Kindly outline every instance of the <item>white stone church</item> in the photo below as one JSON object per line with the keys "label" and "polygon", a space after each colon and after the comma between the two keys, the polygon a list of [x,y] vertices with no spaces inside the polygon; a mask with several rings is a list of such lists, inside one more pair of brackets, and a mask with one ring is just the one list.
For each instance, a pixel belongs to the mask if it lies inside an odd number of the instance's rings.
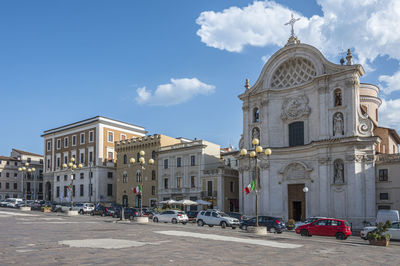
{"label": "white stone church", "polygon": [[[352,63],[352,56],[349,49],[346,59],[339,64],[330,63],[316,47],[301,43],[293,34],[285,46],[272,55],[263,68],[259,77],[252,87],[246,81],[245,92],[238,97],[243,101],[243,133],[239,146],[249,151],[254,150],[251,139],[259,138],[261,147],[273,150],[271,156],[260,155],[258,165],[260,190],[259,195],[258,214],[274,216],[298,220],[311,216],[322,216],[346,219],[353,224],[353,229],[362,227],[364,221],[374,221],[376,216],[375,171],[374,161],[375,147],[379,146],[380,138],[373,134],[374,127],[378,125],[378,108],[382,101],[378,98],[379,88],[375,85],[359,83],[360,78],[365,72],[361,65]],[[239,159],[239,183],[243,190],[256,175],[254,160],[246,156]],[[255,215],[255,192],[248,194],[240,193],[241,212],[250,215]],[[308,192],[303,192],[304,187],[308,187]]]}

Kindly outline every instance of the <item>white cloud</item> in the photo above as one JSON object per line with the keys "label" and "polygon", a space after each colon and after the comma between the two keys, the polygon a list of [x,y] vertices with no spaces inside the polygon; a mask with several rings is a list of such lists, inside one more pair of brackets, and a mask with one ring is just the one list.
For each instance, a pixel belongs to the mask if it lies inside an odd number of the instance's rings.
{"label": "white cloud", "polygon": [[135,91],[137,91],[137,96],[135,99],[137,103],[142,104],[154,105],[163,106],[167,106],[176,105],[187,101],[198,95],[207,95],[212,94],[215,90],[215,86],[206,84],[200,81],[196,78],[191,78],[175,79],[171,78],[171,83],[158,85],[154,93],[154,94],[146,89],[146,87],[139,88]]}
{"label": "white cloud", "polygon": [[400,99],[392,99],[388,100],[382,99],[382,104],[379,109],[379,123],[381,126],[393,128],[399,131],[400,129],[400,121],[399,117],[400,109]]}
{"label": "white cloud", "polygon": [[383,75],[379,76],[379,81],[385,83],[380,85],[382,88],[382,92],[387,95],[388,95],[394,91],[399,91],[400,89],[400,71],[397,71],[396,73],[391,76],[387,75]]}
{"label": "white cloud", "polygon": [[315,46],[330,58],[338,55],[340,47],[353,48],[353,54],[359,62],[368,70],[372,70],[371,63],[379,56],[387,55],[391,58],[400,60],[400,26],[400,1],[396,0],[316,0],[323,12],[323,16],[315,15],[309,18],[305,17],[285,6],[267,0],[265,1],[256,1],[244,8],[234,7],[226,9],[221,12],[208,11],[202,12],[196,21],[201,26],[197,33],[206,45],[231,52],[241,52],[245,46],[260,46],[275,45],[282,47],[286,42],[290,33],[290,27],[284,25],[289,19],[292,12],[301,19],[295,25],[295,32],[301,41]]}

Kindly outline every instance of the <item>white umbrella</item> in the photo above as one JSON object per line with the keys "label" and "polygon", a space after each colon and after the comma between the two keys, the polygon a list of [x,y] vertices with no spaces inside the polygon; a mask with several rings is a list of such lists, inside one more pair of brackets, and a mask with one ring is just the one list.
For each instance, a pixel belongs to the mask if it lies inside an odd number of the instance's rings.
{"label": "white umbrella", "polygon": [[207,201],[201,200],[197,200],[196,202],[200,205],[210,205],[213,204]]}
{"label": "white umbrella", "polygon": [[168,205],[172,204],[176,204],[178,202],[172,199],[168,199],[170,200],[166,200],[159,202],[162,204],[168,204]]}
{"label": "white umbrella", "polygon": [[178,201],[176,201],[176,204],[189,205],[198,205],[198,203],[194,201],[186,199]]}

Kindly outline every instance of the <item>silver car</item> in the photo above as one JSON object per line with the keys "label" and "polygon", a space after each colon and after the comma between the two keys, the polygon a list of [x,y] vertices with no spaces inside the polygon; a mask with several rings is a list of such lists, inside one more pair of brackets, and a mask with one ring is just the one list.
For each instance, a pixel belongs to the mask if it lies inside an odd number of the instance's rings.
{"label": "silver car", "polygon": [[187,215],[182,211],[174,210],[166,210],[166,211],[154,215],[153,218],[153,222],[170,222],[175,224],[179,223],[186,224],[188,221],[189,220]]}
{"label": "silver car", "polygon": [[198,226],[202,226],[207,225],[211,227],[215,225],[220,226],[223,228],[230,227],[233,229],[240,226],[240,222],[238,219],[231,217],[223,212],[216,210],[209,210],[205,211],[201,211],[197,216],[196,221],[198,225]]}

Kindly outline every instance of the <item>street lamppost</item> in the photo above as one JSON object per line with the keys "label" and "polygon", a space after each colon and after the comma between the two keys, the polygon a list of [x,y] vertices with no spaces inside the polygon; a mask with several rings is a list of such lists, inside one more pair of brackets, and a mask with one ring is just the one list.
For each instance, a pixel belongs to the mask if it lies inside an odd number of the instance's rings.
{"label": "street lamppost", "polygon": [[81,164],[76,165],[75,162],[75,158],[71,157],[73,158],[70,158],[70,162],[67,164],[65,163],[62,165],[65,170],[70,170],[71,172],[71,177],[70,175],[71,181],[70,187],[71,191],[71,197],[70,206],[70,210],[72,210],[73,206],[73,197],[74,191],[73,187],[74,175],[74,170],[78,168],[82,168],[84,166]]}
{"label": "street lamppost", "polygon": [[309,189],[306,185],[303,189],[303,191],[305,194],[305,207],[306,211],[305,213],[306,217],[301,217],[305,219],[308,217],[307,212],[308,214],[308,209],[307,207],[308,203],[308,199],[306,198],[308,198],[307,194],[308,194]]}
{"label": "street lamppost", "polygon": [[[255,161],[255,202],[256,222],[256,227],[260,226],[259,225],[258,220],[258,201],[259,185],[260,181],[259,178],[258,163],[259,159],[263,159],[260,157],[263,152],[263,148],[259,144],[259,139],[255,138],[252,141],[253,146],[255,146],[255,150],[249,153],[249,157]],[[272,152],[271,149],[268,148],[264,150],[264,153],[268,159]],[[240,151],[240,155],[244,157],[248,154],[248,152],[245,148]]]}
{"label": "street lamppost", "polygon": [[[22,184],[23,200],[26,201],[26,194],[25,192],[26,190],[24,186],[24,182],[26,179],[28,175],[28,173],[34,172],[36,169],[34,167],[30,168],[28,168],[30,163],[26,162],[23,167],[19,167],[18,170],[18,171],[22,173]],[[25,172],[25,176],[24,174]]]}
{"label": "street lamppost", "polygon": [[89,164],[89,201],[91,204],[91,197],[93,192],[92,189],[92,171],[91,169],[93,165],[93,161],[90,161]]}
{"label": "street lamppost", "polygon": [[[140,192],[140,216],[142,216],[143,190],[143,180],[142,175],[144,175],[145,165],[146,165],[146,161],[144,157],[145,153],[146,152],[142,150],[138,153],[140,154],[139,162],[138,162],[140,166],[139,173],[139,179],[141,191]],[[148,161],[149,166],[154,164],[154,159],[150,158]],[[133,158],[130,158],[130,164],[134,165],[133,164],[137,161]]]}

